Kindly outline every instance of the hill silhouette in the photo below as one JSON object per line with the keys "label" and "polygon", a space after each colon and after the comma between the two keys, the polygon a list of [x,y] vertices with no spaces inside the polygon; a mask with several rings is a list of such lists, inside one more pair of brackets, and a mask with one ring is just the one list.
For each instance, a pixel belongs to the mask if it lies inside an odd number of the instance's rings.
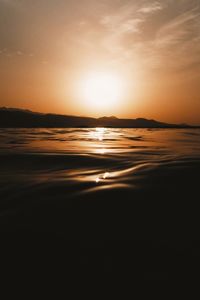
{"label": "hill silhouette", "polygon": [[184,124],[172,124],[160,122],[155,120],[151,120],[143,118],[131,119],[121,119],[114,116],[97,118],[66,115],[47,113],[48,114],[43,113],[33,112],[29,110],[2,107],[0,110],[0,127],[5,128],[43,128],[41,127],[50,128],[57,128],[61,127],[65,128],[70,127],[102,127],[125,128],[186,128],[191,126]]}

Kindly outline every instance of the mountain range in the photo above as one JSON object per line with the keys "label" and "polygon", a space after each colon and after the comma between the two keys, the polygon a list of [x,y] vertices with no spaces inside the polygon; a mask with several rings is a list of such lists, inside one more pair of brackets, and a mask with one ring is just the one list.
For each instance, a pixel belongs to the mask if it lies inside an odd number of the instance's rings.
{"label": "mountain range", "polygon": [[124,128],[183,128],[194,127],[186,124],[172,124],[160,122],[155,120],[142,118],[130,119],[121,119],[113,116],[109,117],[105,117],[97,118],[77,116],[55,114],[49,113],[40,113],[22,109],[2,107],[0,110],[0,127],[3,128],[56,128],[79,127],[101,127]]}

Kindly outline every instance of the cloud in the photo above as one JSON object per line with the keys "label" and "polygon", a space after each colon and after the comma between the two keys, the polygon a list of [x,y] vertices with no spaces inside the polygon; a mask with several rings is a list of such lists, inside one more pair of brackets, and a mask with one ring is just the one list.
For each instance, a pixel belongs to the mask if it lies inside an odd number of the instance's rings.
{"label": "cloud", "polygon": [[[162,0],[158,1],[152,0],[137,0],[133,1],[129,0],[120,1],[114,0],[101,0],[103,1],[91,0],[78,1],[48,0],[38,1],[38,5],[34,5],[33,0],[0,0],[0,4],[19,5],[23,5],[23,9],[9,10],[10,18],[6,17],[7,23],[7,27],[6,34],[2,34],[2,47],[8,47],[11,52],[15,49],[22,49],[23,55],[32,51],[37,54],[36,57],[45,55],[56,63],[61,59],[57,57],[57,52],[64,61],[67,57],[70,61],[73,59],[97,59],[113,60],[117,62],[122,62],[129,66],[134,65],[136,61],[141,65],[143,69],[154,68],[169,68],[181,70],[190,66],[195,68],[195,61],[198,65],[200,48],[200,8],[198,1],[188,0]],[[52,39],[51,48],[46,48],[47,42]],[[13,33],[13,27],[17,35],[8,35],[7,32]],[[26,30],[29,28],[30,32]],[[6,9],[7,17],[8,13]]]}
{"label": "cloud", "polygon": [[200,46],[200,13],[197,7],[193,9],[185,12],[184,12],[172,19],[160,28],[157,33],[154,41],[152,46],[155,52],[155,55],[160,56],[167,66],[177,70],[182,70],[190,68],[195,67],[199,68],[200,56],[199,58]]}
{"label": "cloud", "polygon": [[116,11],[112,14],[108,15],[103,15],[99,22],[104,27],[105,31],[102,41],[102,45],[113,55],[120,55],[120,59],[126,58],[129,56],[129,52],[127,49],[125,41],[126,37],[138,35],[140,32],[140,25],[144,22],[144,18],[143,18],[137,14],[137,6],[133,4],[129,2],[123,5]]}
{"label": "cloud", "polygon": [[103,25],[111,32],[114,33],[122,34],[128,32],[128,33],[133,32],[133,33],[138,32],[139,32],[139,26],[142,22],[142,19],[140,18],[131,18],[123,19],[120,21],[116,20],[116,16],[112,17],[110,16],[106,16],[99,22]]}
{"label": "cloud", "polygon": [[191,39],[192,35],[195,35],[199,33],[196,30],[200,24],[199,18],[200,16],[200,12],[197,11],[197,9],[193,9],[190,11],[188,11],[179,15],[173,19],[171,20],[158,31],[156,39],[157,45],[161,47],[163,46],[165,47],[174,44],[182,42],[184,42],[184,40]]}
{"label": "cloud", "polygon": [[103,15],[100,21],[100,24],[104,25],[108,31],[113,32],[125,33],[126,31],[129,32],[136,32],[140,29],[138,29],[139,25],[142,21],[142,19],[137,16],[136,13],[136,7],[131,3],[127,3],[129,4],[122,5],[117,11],[112,14],[108,15]]}
{"label": "cloud", "polygon": [[200,41],[198,37],[200,36],[200,10],[195,1],[189,1],[181,0],[175,2],[171,0],[161,1],[145,1],[129,1],[125,1],[115,9],[109,9],[106,5],[104,10],[98,12],[98,16],[95,23],[90,24],[90,19],[83,20],[83,24],[81,34],[75,37],[84,50],[85,55],[93,53],[97,56],[102,52],[108,60],[127,64],[130,69],[132,64],[133,68],[137,62],[143,70],[154,69],[177,70],[183,70],[184,68],[195,68],[195,61],[199,67],[198,61],[200,60],[198,53],[200,49]]}
{"label": "cloud", "polygon": [[148,13],[153,13],[155,12],[163,9],[163,5],[159,2],[158,1],[148,4],[145,5],[138,10],[139,13],[150,14]]}

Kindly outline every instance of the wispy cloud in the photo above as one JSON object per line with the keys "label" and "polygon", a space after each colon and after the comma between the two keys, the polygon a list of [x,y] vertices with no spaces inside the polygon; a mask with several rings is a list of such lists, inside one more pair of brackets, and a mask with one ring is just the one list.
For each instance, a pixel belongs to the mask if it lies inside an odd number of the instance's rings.
{"label": "wispy cloud", "polygon": [[101,17],[100,23],[106,27],[106,29],[112,33],[115,32],[113,33],[119,32],[117,33],[122,34],[128,32],[135,32],[139,31],[139,26],[142,21],[142,17],[137,16],[136,10],[137,12],[137,7],[132,4],[128,3],[129,4],[122,5],[117,11],[112,14],[104,16]]}
{"label": "wispy cloud", "polygon": [[129,55],[129,49],[128,49],[125,41],[126,37],[133,37],[139,34],[141,29],[140,28],[143,22],[144,22],[144,18],[140,16],[137,12],[138,6],[128,2],[128,4],[122,5],[117,11],[112,14],[104,16],[100,19],[100,24],[105,28],[105,33],[102,39],[102,44],[112,55],[116,54],[116,55],[120,56],[120,60],[126,59]]}
{"label": "wispy cloud", "polygon": [[158,32],[156,37],[156,41],[158,46],[163,46],[165,47],[174,44],[179,43],[192,38],[193,40],[194,35],[198,35],[200,32],[197,32],[200,27],[198,28],[199,24],[200,25],[199,16],[200,18],[200,13],[197,9],[193,9],[190,11],[184,12],[168,22],[166,25],[162,26]]}
{"label": "wispy cloud", "polygon": [[183,70],[183,66],[187,67],[191,66],[195,67],[195,62],[199,61],[200,39],[200,8],[196,1],[190,1],[182,0],[174,2],[170,0],[151,1],[134,1],[134,6],[132,1],[126,1],[116,9],[109,10],[109,14],[104,11],[98,13],[97,24],[92,27],[83,20],[82,34],[75,37],[84,48],[95,52],[97,48],[103,53],[107,53],[108,59],[127,63],[130,67],[139,61],[142,69],[155,68],[161,68],[165,67],[166,70],[170,68],[178,70]]}
{"label": "wispy cloud", "polygon": [[198,60],[200,63],[199,51],[200,53],[200,13],[197,7],[193,9],[180,14],[168,22],[159,29],[157,33],[154,41],[153,46],[155,50],[155,55],[162,56],[168,67],[172,67],[177,70],[180,69],[182,70],[191,66],[195,67],[195,63],[198,67]]}
{"label": "wispy cloud", "polygon": [[163,5],[161,4],[162,3],[157,1],[149,4],[148,3],[140,8],[138,10],[139,13],[150,14],[148,13],[153,13],[155,12],[163,9]]}
{"label": "wispy cloud", "polygon": [[[41,45],[40,50],[50,53],[52,58],[57,50],[62,51],[66,56],[74,58],[76,53],[79,59],[81,51],[81,59],[87,56],[89,61],[91,55],[97,59],[101,56],[108,60],[122,61],[128,65],[134,64],[136,60],[142,65],[143,69],[154,68],[162,68],[165,64],[165,68],[181,69],[188,66],[195,68],[195,62],[199,62],[200,42],[200,5],[198,0],[180,0],[176,1],[170,0],[137,0],[133,1],[129,0],[120,1],[104,0],[100,1],[94,0],[85,0],[77,5],[78,1],[57,1],[61,4],[62,10],[59,24],[58,18],[48,19],[48,13],[45,19],[42,12],[40,16],[38,16],[40,12],[35,7],[32,0],[0,0],[0,4],[23,4],[23,8],[26,7],[26,22],[30,21],[27,15],[31,14],[32,21],[37,18],[39,24],[30,25],[30,30],[35,30],[32,35],[34,38],[26,37],[27,32],[21,22],[17,22],[17,13],[13,13],[15,22],[14,24],[11,17],[8,26],[18,25],[20,34],[16,42],[14,36],[9,36],[4,34],[4,39],[2,39],[2,48],[7,47],[6,43],[11,37],[14,41],[9,41],[8,46],[12,44],[12,50],[16,45],[16,49],[28,49],[28,51],[38,52],[34,45]],[[41,6],[45,11],[50,8],[56,13],[59,6],[55,5],[55,1],[51,0],[43,0]],[[44,42],[49,39],[49,28],[53,28],[53,42],[50,50],[45,47]],[[28,8],[27,3],[32,3],[33,13]],[[21,39],[23,33],[27,40],[23,39],[23,46]],[[68,12],[74,10],[72,14]],[[18,56],[22,56],[19,51]],[[49,4],[48,9],[45,5]],[[57,20],[55,24],[53,20]],[[33,44],[29,45],[29,41]]]}
{"label": "wispy cloud", "polygon": [[[163,1],[157,1],[155,2],[143,4],[140,8],[130,11],[125,12],[123,16],[120,12],[120,16],[118,19],[116,16],[103,19],[103,23],[110,29],[110,35],[104,40],[106,41],[105,45],[112,51],[115,49],[127,62],[127,63],[135,58],[141,61],[141,64],[146,68],[163,68],[164,65],[166,70],[170,68],[178,70],[183,70],[185,68],[195,67],[199,68],[200,56],[199,58],[200,48],[200,10],[199,6],[194,6],[184,10],[177,6],[177,7],[170,1],[166,1],[164,6]],[[154,22],[152,13],[158,12],[160,15],[159,23],[155,26],[154,33],[150,39],[143,38],[148,35],[148,23],[150,28]],[[176,13],[168,14],[173,8],[176,9]],[[123,41],[126,35],[128,36],[128,40],[127,44]],[[165,17],[164,20],[161,19],[162,13]],[[166,19],[166,14],[169,15]]]}

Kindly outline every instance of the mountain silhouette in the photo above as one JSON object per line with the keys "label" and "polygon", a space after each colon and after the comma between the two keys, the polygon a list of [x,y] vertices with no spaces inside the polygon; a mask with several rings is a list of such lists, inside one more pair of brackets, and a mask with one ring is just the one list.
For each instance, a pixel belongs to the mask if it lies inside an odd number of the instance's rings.
{"label": "mountain silhouette", "polygon": [[33,112],[29,110],[20,109],[16,108],[10,108],[2,107],[0,110],[0,127],[5,128],[57,128],[61,127],[65,128],[70,127],[102,127],[125,128],[182,128],[193,127],[186,124],[172,124],[160,122],[155,120],[151,120],[143,118],[131,119],[121,119],[114,116],[108,117],[105,116],[100,118],[85,117],[66,115],[47,113],[48,114],[43,113]]}

